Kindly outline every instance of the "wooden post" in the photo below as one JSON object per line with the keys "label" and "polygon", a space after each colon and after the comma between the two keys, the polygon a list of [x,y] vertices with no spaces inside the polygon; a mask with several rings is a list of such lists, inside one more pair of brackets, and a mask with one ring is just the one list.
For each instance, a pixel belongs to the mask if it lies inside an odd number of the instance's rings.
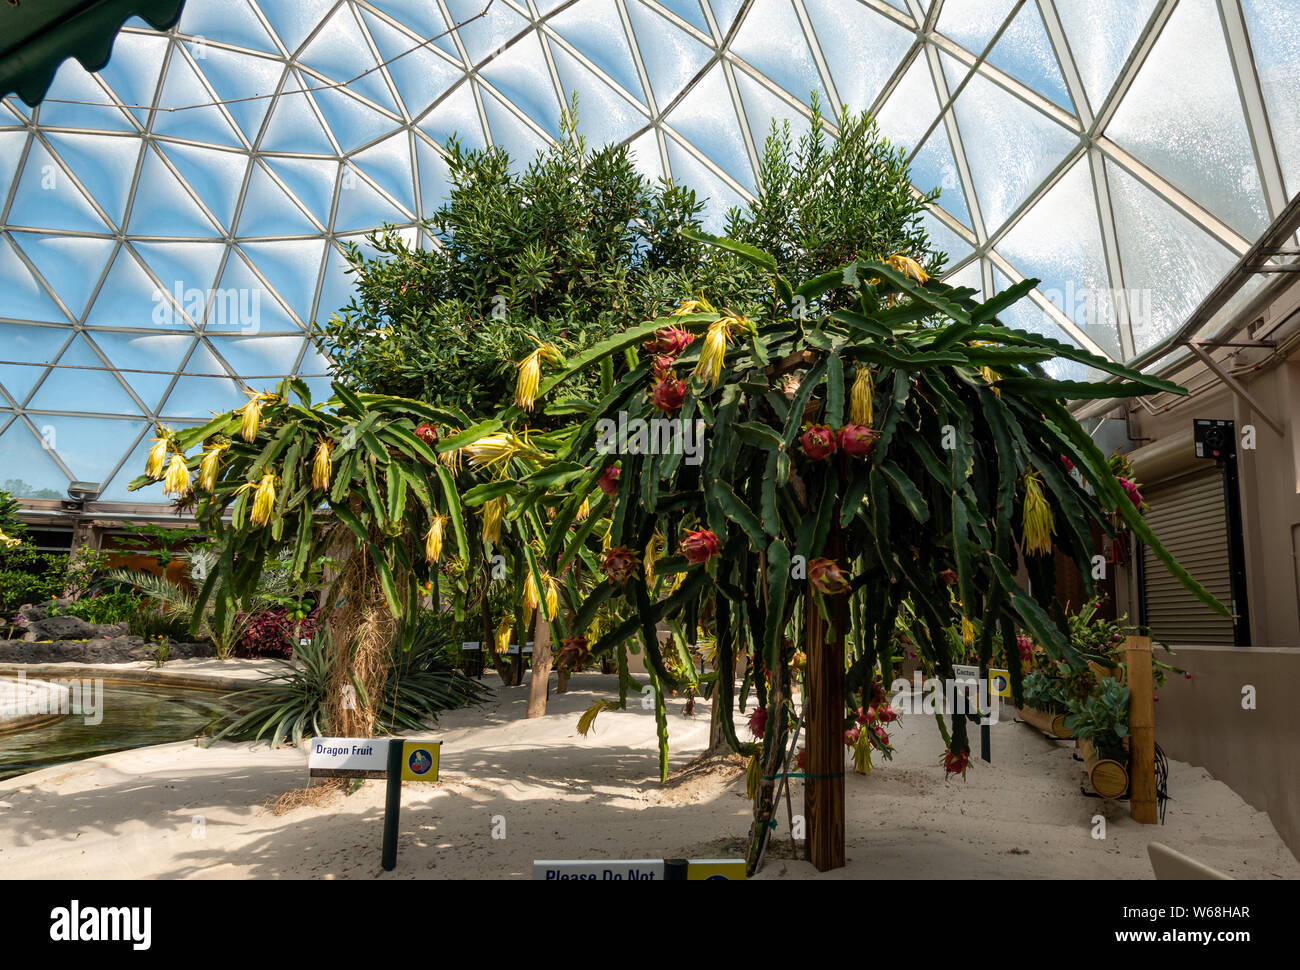
{"label": "wooden post", "polygon": [[1125,648],[1128,685],[1130,692],[1129,722],[1130,744],[1130,815],[1136,822],[1147,824],[1157,824],[1159,820],[1155,775],[1154,696],[1151,639],[1147,637],[1129,636],[1126,641]]}
{"label": "wooden post", "polygon": [[806,597],[805,640],[807,667],[805,707],[807,726],[805,797],[806,857],[821,872],[845,866],[844,733],[844,639],[847,622],[847,595],[826,598],[834,628],[829,633],[816,605],[819,594],[811,590]]}
{"label": "wooden post", "polygon": [[549,678],[553,664],[553,653],[550,646],[551,637],[550,624],[547,620],[543,609],[539,607],[535,614],[534,637],[534,647],[532,657],[532,669],[526,718],[542,717],[546,714],[549,685]]}

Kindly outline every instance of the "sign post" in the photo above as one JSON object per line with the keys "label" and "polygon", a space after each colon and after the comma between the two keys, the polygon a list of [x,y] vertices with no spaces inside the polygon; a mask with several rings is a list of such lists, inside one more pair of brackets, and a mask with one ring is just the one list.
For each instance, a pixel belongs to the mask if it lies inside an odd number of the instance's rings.
{"label": "sign post", "polygon": [[401,785],[403,781],[438,781],[441,741],[414,741],[401,738],[382,739],[328,738],[312,738],[309,743],[308,778],[385,778],[387,782],[381,865],[385,871],[392,871],[396,864],[400,809]]}

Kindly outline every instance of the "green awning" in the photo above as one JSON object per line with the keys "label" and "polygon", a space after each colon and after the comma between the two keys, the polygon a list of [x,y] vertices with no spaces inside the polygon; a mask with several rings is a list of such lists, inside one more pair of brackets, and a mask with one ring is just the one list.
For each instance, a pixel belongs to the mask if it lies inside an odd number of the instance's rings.
{"label": "green awning", "polygon": [[87,71],[97,71],[108,62],[115,36],[126,20],[138,15],[157,30],[167,30],[179,20],[184,0],[3,0],[0,4],[0,97],[15,93],[30,106],[35,107],[44,96],[60,64],[69,57],[75,57]]}

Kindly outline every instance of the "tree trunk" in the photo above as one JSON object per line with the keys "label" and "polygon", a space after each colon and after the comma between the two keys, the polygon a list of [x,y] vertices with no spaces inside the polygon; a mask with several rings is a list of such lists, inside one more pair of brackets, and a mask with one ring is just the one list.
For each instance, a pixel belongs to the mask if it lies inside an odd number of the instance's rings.
{"label": "tree trunk", "polygon": [[392,614],[383,595],[373,561],[365,549],[355,549],[342,568],[334,600],[342,603],[331,618],[331,655],[328,660],[326,714],[330,730],[338,736],[364,738],[375,736],[377,708],[389,670],[391,645],[397,629],[397,620]]}
{"label": "tree trunk", "polygon": [[[810,590],[806,600],[805,650],[807,657],[807,669],[805,706],[807,729],[805,796],[806,858],[821,872],[845,866],[844,777],[844,695],[845,663],[844,640],[847,623],[847,593],[826,598],[832,625],[829,631],[818,610],[817,593]],[[834,531],[827,551],[837,558],[842,551],[842,540]]]}
{"label": "tree trunk", "polygon": [[557,676],[557,683],[556,694],[567,693],[570,674],[568,670],[561,670]]}
{"label": "tree trunk", "polygon": [[543,610],[539,608],[536,612],[532,668],[526,718],[543,717],[546,713],[549,679],[553,663],[553,653],[550,646],[551,637],[550,624],[546,618]]}

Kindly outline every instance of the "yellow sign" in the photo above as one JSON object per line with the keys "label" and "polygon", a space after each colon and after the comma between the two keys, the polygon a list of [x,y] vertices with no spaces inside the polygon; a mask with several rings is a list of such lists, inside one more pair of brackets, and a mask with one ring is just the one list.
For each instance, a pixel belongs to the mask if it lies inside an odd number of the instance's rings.
{"label": "yellow sign", "polygon": [[438,780],[440,741],[412,741],[408,740],[403,742],[403,751],[401,777],[402,781],[419,781],[430,782]]}
{"label": "yellow sign", "polygon": [[746,880],[746,864],[744,860],[690,860],[688,864],[687,880]]}
{"label": "yellow sign", "polygon": [[1004,669],[989,669],[989,695],[1005,698],[1012,698],[1012,693],[1008,671]]}

